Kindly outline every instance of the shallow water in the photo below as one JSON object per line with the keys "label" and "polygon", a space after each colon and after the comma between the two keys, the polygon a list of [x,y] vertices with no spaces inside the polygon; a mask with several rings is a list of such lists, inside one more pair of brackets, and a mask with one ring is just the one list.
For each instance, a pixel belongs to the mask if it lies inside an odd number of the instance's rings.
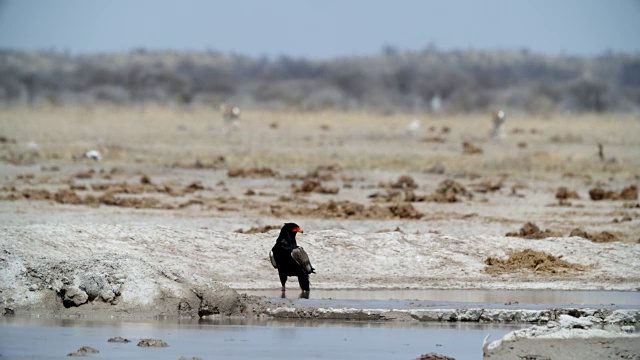
{"label": "shallow water", "polygon": [[[323,321],[241,320],[122,321],[74,319],[5,318],[0,321],[0,359],[67,359],[66,354],[75,351],[82,346],[90,346],[99,350],[100,354],[91,354],[86,358],[159,359],[178,359],[182,356],[208,359],[413,359],[424,353],[435,352],[459,359],[482,359],[481,345],[485,336],[490,334],[492,339],[498,339],[508,332],[523,327],[519,325],[444,324]],[[170,345],[166,348],[140,348],[135,345],[141,338],[151,338],[164,340]],[[133,341],[127,344],[108,343],[107,338],[121,336]]]}
{"label": "shallow water", "polygon": [[[637,308],[640,304],[640,292],[610,291],[576,291],[554,290],[444,290],[438,289],[416,290],[327,290],[315,289],[310,292],[308,304],[316,306],[345,306],[357,308],[402,308],[425,307],[451,308],[466,307],[535,309],[555,307],[587,307],[610,308]],[[277,298],[282,295],[279,289],[271,290],[237,290],[242,293]],[[294,288],[286,292],[286,298],[295,299],[299,297],[300,292]]]}

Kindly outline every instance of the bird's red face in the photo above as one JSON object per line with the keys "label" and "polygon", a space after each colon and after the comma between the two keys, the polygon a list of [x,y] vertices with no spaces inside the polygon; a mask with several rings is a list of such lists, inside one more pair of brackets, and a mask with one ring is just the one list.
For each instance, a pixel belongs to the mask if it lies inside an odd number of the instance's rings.
{"label": "bird's red face", "polygon": [[298,226],[294,226],[296,227],[293,227],[292,231],[298,233],[303,233],[303,230]]}

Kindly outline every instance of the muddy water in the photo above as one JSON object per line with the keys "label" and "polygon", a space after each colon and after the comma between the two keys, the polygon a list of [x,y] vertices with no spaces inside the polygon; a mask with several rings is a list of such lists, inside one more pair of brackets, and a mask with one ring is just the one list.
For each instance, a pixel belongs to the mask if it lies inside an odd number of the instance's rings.
{"label": "muddy water", "polygon": [[[0,359],[67,359],[65,355],[83,346],[90,346],[99,350],[100,354],[90,354],[89,358],[104,359],[178,359],[183,356],[190,358],[195,356],[205,359],[412,359],[424,353],[435,352],[461,359],[482,359],[481,343],[488,333],[495,340],[510,331],[522,327],[517,325],[439,324],[355,322],[253,321],[206,320],[154,321],[141,322],[127,321],[63,319],[4,318],[0,320]],[[140,348],[135,345],[141,338],[151,338],[164,340],[170,345],[166,348]],[[131,340],[128,344],[108,343],[106,339],[120,335]]]}
{"label": "muddy water", "polygon": [[[454,308],[463,307],[537,309],[555,307],[587,307],[610,308],[637,308],[640,304],[640,292],[608,291],[574,291],[552,290],[442,290],[438,289],[416,290],[322,290],[311,290],[307,304],[317,306],[345,306],[357,308],[401,308],[424,307]],[[277,298],[282,297],[279,289],[272,290],[237,290],[242,293]],[[286,291],[286,298],[295,299],[299,297],[299,290],[292,289]]]}

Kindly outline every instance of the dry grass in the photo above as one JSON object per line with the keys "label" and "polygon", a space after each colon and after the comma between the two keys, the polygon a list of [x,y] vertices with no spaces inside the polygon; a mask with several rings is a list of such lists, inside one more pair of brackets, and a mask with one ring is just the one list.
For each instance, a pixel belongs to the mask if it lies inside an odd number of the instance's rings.
{"label": "dry grass", "polygon": [[[509,116],[506,126],[507,138],[498,144],[488,140],[491,120],[489,115],[461,115],[436,117],[420,114],[401,114],[388,116],[368,113],[318,112],[278,112],[244,111],[240,130],[226,134],[217,109],[198,108],[193,110],[153,107],[99,107],[36,108],[0,108],[1,135],[16,140],[16,144],[3,144],[2,148],[4,158],[18,163],[32,161],[34,157],[43,160],[66,161],[88,149],[98,149],[103,153],[105,165],[143,164],[167,166],[199,160],[205,163],[214,163],[223,155],[229,167],[271,167],[288,170],[310,170],[320,165],[337,164],[346,169],[416,171],[426,170],[436,165],[443,165],[448,173],[559,175],[567,173],[609,176],[612,172],[635,176],[640,170],[640,121],[632,116],[605,115],[534,117]],[[471,141],[484,149],[482,154],[464,155],[462,145],[463,141]],[[616,160],[601,162],[597,155],[597,143],[604,144],[605,156]],[[418,119],[423,123],[419,130],[410,131],[406,125],[414,119]],[[444,139],[442,143],[426,142],[422,140],[436,135]],[[442,127],[449,127],[450,133],[440,133]],[[20,155],[27,152],[35,153],[32,157]],[[525,142],[525,148],[518,145]]]}

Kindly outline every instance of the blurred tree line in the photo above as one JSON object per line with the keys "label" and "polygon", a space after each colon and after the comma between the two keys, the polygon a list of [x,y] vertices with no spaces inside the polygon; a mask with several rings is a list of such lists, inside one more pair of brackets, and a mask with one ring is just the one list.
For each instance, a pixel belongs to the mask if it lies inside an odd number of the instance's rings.
{"label": "blurred tree line", "polygon": [[550,56],[521,51],[439,51],[431,47],[422,51],[399,51],[387,45],[379,55],[317,60],[281,56],[272,60],[266,57],[256,58],[216,52],[183,52],[137,50],[127,53],[112,53],[92,55],[73,55],[53,51],[31,52],[0,51],[0,102],[6,105],[54,105],[107,103],[121,105],[160,103],[181,106],[216,106],[223,101],[237,103],[244,107],[311,110],[332,109],[346,110],[359,109],[388,112],[402,111],[459,112],[482,111],[499,108],[535,113],[558,111],[621,112],[640,112],[640,56],[620,54],[607,54],[595,57]]}

